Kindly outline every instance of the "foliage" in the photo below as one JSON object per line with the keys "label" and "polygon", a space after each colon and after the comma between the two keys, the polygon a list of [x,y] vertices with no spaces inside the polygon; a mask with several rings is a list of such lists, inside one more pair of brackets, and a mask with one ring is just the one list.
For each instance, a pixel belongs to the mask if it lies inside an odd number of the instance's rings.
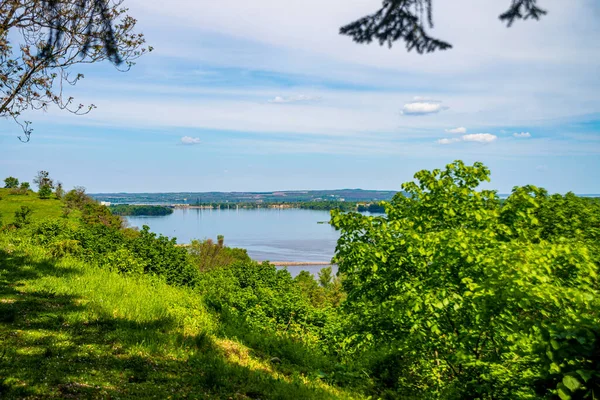
{"label": "foliage", "polygon": [[57,241],[52,242],[49,246],[49,252],[53,258],[62,258],[68,256],[76,255],[80,254],[81,250],[80,243],[76,240],[67,239],[63,240]]}
{"label": "foliage", "polygon": [[19,185],[19,181],[17,178],[13,177],[8,177],[4,179],[5,185],[4,187],[10,189],[17,188]]}
{"label": "foliage", "polygon": [[94,106],[74,105],[74,98],[64,96],[64,88],[69,85],[75,85],[84,75],[70,70],[75,66],[109,60],[116,64],[125,63],[125,69],[129,68],[134,60],[146,52],[143,35],[134,32],[136,20],[126,14],[127,10],[122,7],[122,1],[94,0],[73,1],[69,0],[9,0],[0,5],[0,16],[3,22],[0,28],[0,55],[3,61],[0,70],[2,89],[0,104],[0,116],[13,118],[23,127],[26,142],[31,132],[28,121],[21,125],[17,118],[27,110],[45,110],[52,104],[77,114],[88,113]]}
{"label": "foliage", "polygon": [[[192,264],[197,267],[200,271],[205,272],[213,269],[230,265],[237,261],[246,262],[251,261],[245,249],[225,247],[222,241],[215,245],[212,240],[209,239],[204,241],[193,240],[187,248]],[[222,240],[225,240],[220,234]]]}
{"label": "foliage", "polygon": [[144,272],[150,274],[163,277],[167,283],[183,286],[194,286],[199,278],[199,270],[192,265],[188,260],[187,250],[183,247],[176,246],[176,238],[170,239],[164,236],[150,232],[148,226],[143,226],[138,237],[131,239],[127,245],[129,250],[136,257],[145,261],[145,265]]}
{"label": "foliage", "polygon": [[30,207],[26,206],[21,206],[20,210],[15,211],[14,221],[14,225],[18,228],[19,228],[23,227],[31,222],[31,218],[32,210]]}
{"label": "foliage", "polygon": [[64,195],[64,191],[62,183],[60,181],[56,183],[55,194],[56,199],[61,200]]}
{"label": "foliage", "polygon": [[35,178],[34,176],[33,182],[37,185],[39,190],[40,190],[45,187],[49,187],[47,188],[52,189],[54,188],[54,183],[53,179],[50,178],[49,173],[50,172],[46,171],[43,170],[38,172]]}
{"label": "foliage", "polygon": [[386,206],[387,216],[369,217],[358,214],[333,212],[332,223],[341,233],[336,256],[348,296],[345,306],[352,320],[348,343],[363,348],[389,343],[401,361],[396,367],[394,387],[408,397],[477,398],[534,398],[551,395],[592,397],[598,395],[598,337],[600,333],[598,266],[592,261],[590,248],[585,242],[552,235],[552,226],[542,226],[538,216],[558,205],[546,205],[546,192],[532,186],[517,188],[502,206],[494,191],[475,191],[479,183],[489,179],[489,170],[479,162],[469,167],[457,161],[444,170],[420,171],[415,175],[416,181],[402,185],[406,195],[400,193]]}
{"label": "foliage", "polygon": [[113,215],[107,207],[91,201],[83,205],[82,210],[82,221],[87,224],[100,224],[117,229],[122,227],[123,223],[121,217]]}
{"label": "foliage", "polygon": [[89,203],[93,201],[90,197],[86,195],[85,188],[80,186],[76,186],[75,188],[66,193],[64,197],[65,205],[69,208],[82,210],[85,204]]}
{"label": "foliage", "polygon": [[[404,40],[408,51],[415,49],[419,54],[450,49],[452,45],[442,40],[434,38],[428,33],[428,29],[433,28],[433,12],[431,0],[383,0],[382,8],[372,14],[361,18],[340,28],[340,34],[351,36],[356,43],[371,43],[374,39],[381,45],[387,44],[390,48],[393,43],[399,40]],[[511,0],[510,8],[499,17],[501,21],[506,22],[509,27],[518,19],[527,19],[532,18],[538,20],[548,12],[536,6],[537,0]]]}
{"label": "foliage", "polygon": [[28,182],[21,182],[20,187],[19,185],[19,190],[20,194],[27,194],[30,189],[30,183]]}
{"label": "foliage", "polygon": [[38,192],[39,199],[48,199],[50,198],[52,194],[52,190],[50,186],[41,186]]}
{"label": "foliage", "polygon": [[[67,398],[201,398],[205,399],[244,398],[284,399],[293,398],[328,399],[362,397],[323,383],[318,375],[305,372],[302,367],[286,361],[282,363],[271,362],[274,353],[258,351],[220,332],[224,324],[207,310],[200,295],[192,289],[172,287],[149,276],[121,274],[84,263],[72,257],[54,260],[40,247],[18,242],[16,237],[0,236],[0,338],[0,395],[3,399],[24,398],[62,399]],[[276,341],[264,335],[264,340]]]}
{"label": "foliage", "polygon": [[169,215],[173,213],[173,209],[169,207],[162,206],[144,205],[132,205],[123,204],[119,205],[111,205],[109,208],[111,212],[115,215],[124,216],[160,216]]}

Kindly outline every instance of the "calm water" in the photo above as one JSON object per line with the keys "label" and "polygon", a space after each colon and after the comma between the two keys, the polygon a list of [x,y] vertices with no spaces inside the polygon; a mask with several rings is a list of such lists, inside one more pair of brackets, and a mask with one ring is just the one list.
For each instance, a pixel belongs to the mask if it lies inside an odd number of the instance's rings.
{"label": "calm water", "polygon": [[[194,239],[216,239],[219,234],[224,235],[226,246],[246,248],[250,257],[256,260],[283,261],[331,261],[339,234],[328,224],[318,224],[317,222],[330,220],[329,211],[323,211],[292,209],[244,209],[234,210],[175,209],[172,215],[155,217],[127,217],[129,225],[140,227],[147,224],[152,231],[171,237],[176,237],[179,243],[188,243]],[[315,273],[323,266],[288,267],[293,276],[296,271],[305,270]]]}

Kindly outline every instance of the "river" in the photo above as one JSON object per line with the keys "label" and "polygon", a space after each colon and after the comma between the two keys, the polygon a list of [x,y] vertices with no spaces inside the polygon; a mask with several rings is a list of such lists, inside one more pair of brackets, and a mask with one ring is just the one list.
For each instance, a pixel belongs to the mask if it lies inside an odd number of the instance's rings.
{"label": "river", "polygon": [[[247,249],[249,256],[257,261],[302,262],[329,262],[333,256],[339,233],[328,224],[319,222],[329,221],[330,215],[328,211],[293,209],[232,209],[228,210],[206,209],[175,209],[171,215],[150,217],[126,217],[130,226],[141,227],[148,224],[151,231],[170,237],[176,237],[179,243],[188,243],[194,239],[217,239],[218,234],[225,235],[225,245],[232,247],[239,247]],[[303,269],[315,274],[324,266],[291,266],[287,268],[294,277]]]}

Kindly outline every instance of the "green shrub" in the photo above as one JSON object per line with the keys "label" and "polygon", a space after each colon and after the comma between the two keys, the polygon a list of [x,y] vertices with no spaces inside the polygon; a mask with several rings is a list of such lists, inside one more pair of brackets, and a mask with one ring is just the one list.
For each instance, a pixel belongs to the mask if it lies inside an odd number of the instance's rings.
{"label": "green shrub", "polygon": [[348,295],[345,305],[348,315],[348,342],[360,348],[374,348],[392,344],[401,363],[379,368],[381,379],[396,380],[395,391],[412,398],[456,398],[505,399],[551,397],[572,398],[592,398],[600,394],[599,375],[600,301],[598,267],[593,261],[594,249],[584,234],[568,228],[555,233],[557,222],[573,217],[575,210],[560,215],[561,206],[548,204],[547,192],[532,185],[515,189],[502,206],[494,191],[475,191],[480,182],[489,180],[489,170],[479,162],[470,167],[456,161],[444,170],[420,171],[386,207],[386,216],[368,217],[355,213],[343,214],[333,211],[332,225],[341,231],[336,256]]}
{"label": "green shrub", "polygon": [[198,280],[200,272],[190,263],[186,248],[177,246],[176,238],[170,239],[161,235],[158,236],[154,233],[150,232],[148,226],[143,226],[138,236],[128,240],[127,247],[137,258],[144,261],[145,265],[145,272],[151,274],[163,277],[168,283],[183,286],[195,286]]}
{"label": "green shrub", "polygon": [[122,273],[137,274],[143,274],[146,264],[141,260],[133,255],[125,248],[121,248],[107,254],[102,259],[102,266]]}
{"label": "green shrub", "polygon": [[40,199],[50,199],[50,198],[52,194],[52,188],[49,186],[43,186],[39,188],[38,195]]}
{"label": "green shrub", "polygon": [[51,255],[55,258],[62,258],[68,256],[75,256],[80,254],[82,249],[78,241],[70,239],[66,239],[64,240],[56,241],[51,243],[48,247]]}
{"label": "green shrub", "polygon": [[224,247],[222,242],[219,244],[214,244],[212,240],[209,239],[204,241],[193,240],[187,248],[192,262],[200,271],[206,272],[215,268],[228,266],[238,261],[243,262],[251,261],[245,249]]}
{"label": "green shrub", "polygon": [[14,189],[12,188],[17,188],[19,184],[19,180],[17,178],[13,177],[8,177],[4,180],[5,184],[4,188]]}
{"label": "green shrub", "polygon": [[21,228],[30,223],[31,221],[31,215],[33,211],[32,210],[29,206],[22,206],[16,211],[15,212],[15,217],[14,224],[17,228]]}

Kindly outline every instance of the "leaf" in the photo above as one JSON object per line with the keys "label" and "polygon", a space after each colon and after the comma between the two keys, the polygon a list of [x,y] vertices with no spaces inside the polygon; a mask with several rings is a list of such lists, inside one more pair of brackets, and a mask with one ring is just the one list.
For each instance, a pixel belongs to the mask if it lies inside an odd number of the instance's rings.
{"label": "leaf", "polygon": [[569,400],[571,399],[571,395],[569,389],[565,387],[562,383],[560,383],[557,385],[557,389],[558,395],[559,396],[561,400]]}
{"label": "leaf", "polygon": [[581,384],[576,377],[569,375],[568,375],[564,377],[562,381],[565,386],[571,391],[573,392],[580,388]]}
{"label": "leaf", "polygon": [[593,376],[594,372],[589,370],[579,370],[575,371],[581,376],[584,381],[585,382],[586,382]]}

